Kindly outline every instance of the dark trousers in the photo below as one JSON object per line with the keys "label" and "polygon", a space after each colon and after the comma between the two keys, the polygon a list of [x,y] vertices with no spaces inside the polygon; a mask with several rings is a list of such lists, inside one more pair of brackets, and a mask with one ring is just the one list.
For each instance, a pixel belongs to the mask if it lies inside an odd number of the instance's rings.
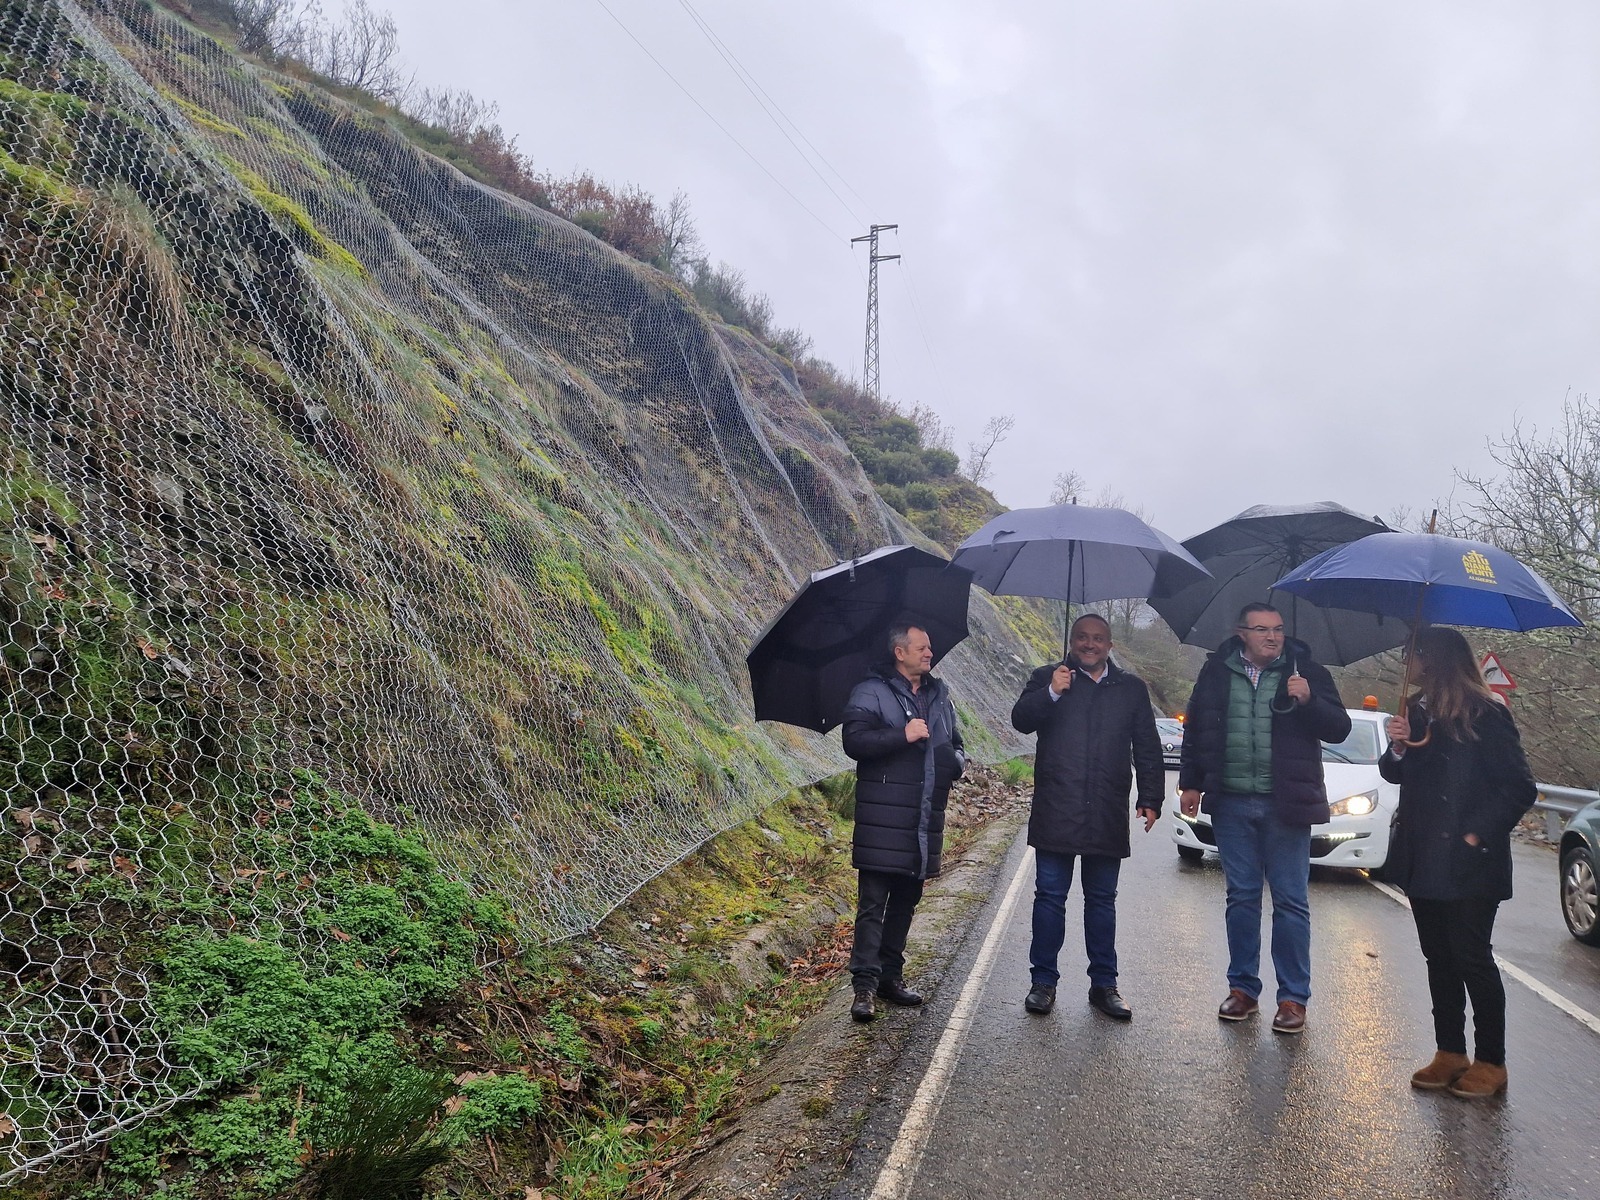
{"label": "dark trousers", "polygon": [[1031,977],[1033,984],[1054,987],[1059,982],[1058,955],[1065,939],[1065,905],[1073,877],[1075,860],[1081,863],[1081,880],[1084,904],[1083,924],[1090,985],[1095,987],[1116,988],[1118,976],[1116,945],[1116,901],[1121,859],[1109,856],[1064,854],[1040,849],[1036,851],[1036,887],[1032,918],[1032,938],[1030,946]]}
{"label": "dark trousers", "polygon": [[850,969],[857,985],[876,986],[879,981],[901,979],[904,973],[906,941],[914,912],[923,892],[924,881],[911,876],[863,869],[858,871],[858,901]]}
{"label": "dark trousers", "polygon": [[1493,957],[1491,941],[1499,900],[1483,899],[1432,900],[1413,898],[1411,904],[1421,949],[1426,960],[1438,1049],[1463,1055],[1467,1052],[1465,1028],[1467,998],[1472,1000],[1476,1059],[1501,1066],[1505,1059],[1505,993],[1501,976]]}

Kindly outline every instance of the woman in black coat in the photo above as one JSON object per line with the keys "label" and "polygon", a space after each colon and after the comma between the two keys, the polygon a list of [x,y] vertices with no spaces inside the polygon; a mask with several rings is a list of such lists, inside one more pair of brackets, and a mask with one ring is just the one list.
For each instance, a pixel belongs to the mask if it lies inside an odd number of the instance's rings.
{"label": "woman in black coat", "polygon": [[[1445,1090],[1466,1098],[1483,1098],[1505,1091],[1505,993],[1490,943],[1498,905],[1512,895],[1511,831],[1536,799],[1536,788],[1508,708],[1483,682],[1467,639],[1453,629],[1429,626],[1417,634],[1410,668],[1422,694],[1408,713],[1389,719],[1390,746],[1378,764],[1384,779],[1401,784],[1399,807],[1384,877],[1408,894],[1428,972],[1437,1044],[1435,1059],[1412,1076],[1413,1087]],[[1466,1056],[1465,1015],[1469,996],[1474,1016],[1475,1059]]]}

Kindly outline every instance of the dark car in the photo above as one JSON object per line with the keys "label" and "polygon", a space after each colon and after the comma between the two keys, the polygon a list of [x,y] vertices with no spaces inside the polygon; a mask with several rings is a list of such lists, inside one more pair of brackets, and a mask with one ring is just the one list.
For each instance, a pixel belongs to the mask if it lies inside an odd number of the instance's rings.
{"label": "dark car", "polygon": [[1562,834],[1560,845],[1560,898],[1563,915],[1572,936],[1590,945],[1600,945],[1600,896],[1597,892],[1597,866],[1600,862],[1600,800],[1580,809],[1567,824]]}
{"label": "dark car", "polygon": [[1169,770],[1179,768],[1184,731],[1183,722],[1170,718],[1157,718],[1156,723],[1162,747],[1164,763]]}

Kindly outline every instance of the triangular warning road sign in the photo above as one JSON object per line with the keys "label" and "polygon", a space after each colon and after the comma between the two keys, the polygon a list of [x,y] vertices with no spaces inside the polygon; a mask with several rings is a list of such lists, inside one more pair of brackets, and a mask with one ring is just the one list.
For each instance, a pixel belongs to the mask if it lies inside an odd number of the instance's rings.
{"label": "triangular warning road sign", "polygon": [[1485,654],[1480,664],[1480,668],[1485,682],[1490,688],[1498,690],[1513,690],[1518,686],[1505,670],[1494,653]]}

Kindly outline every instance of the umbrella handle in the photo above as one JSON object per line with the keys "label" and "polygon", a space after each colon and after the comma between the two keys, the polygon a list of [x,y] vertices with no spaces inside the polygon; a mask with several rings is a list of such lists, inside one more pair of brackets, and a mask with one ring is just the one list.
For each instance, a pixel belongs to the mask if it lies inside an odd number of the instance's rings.
{"label": "umbrella handle", "polygon": [[[1431,721],[1420,739],[1407,740],[1403,739],[1398,744],[1408,748],[1419,748],[1429,744],[1432,736]],[[1403,713],[1409,714],[1411,706],[1411,697],[1402,694],[1399,710]]]}
{"label": "umbrella handle", "polygon": [[[1409,695],[1417,632],[1421,624],[1427,585],[1419,590],[1415,614],[1410,626],[1404,658],[1404,671],[1399,695],[1400,699],[1399,711],[1409,716],[1411,699]],[[1427,745],[1431,740],[1432,732],[1431,723],[1420,740],[1404,740],[1400,743],[1409,748],[1418,748]],[[1437,509],[1430,516],[1428,532],[1433,534],[1437,518]]]}

